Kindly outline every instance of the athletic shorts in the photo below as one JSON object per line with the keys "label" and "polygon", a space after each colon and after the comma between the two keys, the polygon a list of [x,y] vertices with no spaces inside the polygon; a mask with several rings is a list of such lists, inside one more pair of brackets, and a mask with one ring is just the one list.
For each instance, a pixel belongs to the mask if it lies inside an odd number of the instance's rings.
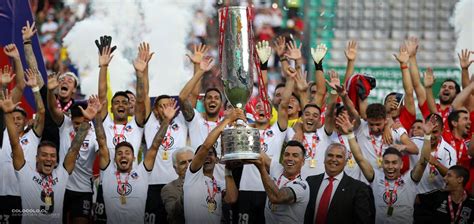
{"label": "athletic shorts", "polygon": [[22,214],[21,210],[22,210],[21,196],[0,196],[0,223],[4,223],[19,224],[21,223]]}
{"label": "athletic shorts", "polygon": [[63,211],[63,222],[69,218],[70,219],[78,217],[90,218],[92,213],[92,198],[93,192],[79,192],[73,191],[66,189],[64,198]]}

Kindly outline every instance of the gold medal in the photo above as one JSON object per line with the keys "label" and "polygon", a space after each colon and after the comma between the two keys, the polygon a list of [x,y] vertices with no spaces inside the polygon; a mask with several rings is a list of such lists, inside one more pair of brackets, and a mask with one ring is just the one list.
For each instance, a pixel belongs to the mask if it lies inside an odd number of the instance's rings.
{"label": "gold medal", "polygon": [[168,160],[168,153],[166,149],[163,153],[162,158],[164,160]]}
{"label": "gold medal", "polygon": [[382,158],[380,157],[378,157],[377,160],[378,167],[381,168],[382,166]]}
{"label": "gold medal", "polygon": [[216,202],[214,201],[209,201],[207,202],[208,212],[210,213],[214,213],[216,209]]}
{"label": "gold medal", "polygon": [[316,166],[316,159],[312,158],[314,159],[311,159],[310,164],[310,168],[315,168]]}
{"label": "gold medal", "polygon": [[126,199],[125,195],[121,194],[120,197],[120,201],[122,205],[125,205],[126,203]]}
{"label": "gold medal", "polygon": [[46,196],[45,199],[45,205],[48,206],[52,206],[52,200],[51,196]]}
{"label": "gold medal", "polygon": [[349,159],[348,162],[349,169],[350,168],[354,168],[354,160],[353,159]]}

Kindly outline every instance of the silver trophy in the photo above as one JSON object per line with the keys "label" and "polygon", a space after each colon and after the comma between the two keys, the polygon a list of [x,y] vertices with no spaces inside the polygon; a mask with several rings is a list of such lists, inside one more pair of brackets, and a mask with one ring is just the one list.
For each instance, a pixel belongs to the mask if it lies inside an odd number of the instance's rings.
{"label": "silver trophy", "polygon": [[[222,79],[224,88],[224,93],[230,104],[236,108],[244,109],[252,94],[253,86],[253,78],[256,71],[255,65],[253,37],[251,22],[248,9],[246,7],[232,6],[230,7],[224,7],[219,10],[220,38],[219,49],[221,64]],[[256,159],[260,158],[260,135],[258,130],[249,126],[242,121],[239,121],[236,126],[225,129],[221,135],[222,153],[221,161]]]}

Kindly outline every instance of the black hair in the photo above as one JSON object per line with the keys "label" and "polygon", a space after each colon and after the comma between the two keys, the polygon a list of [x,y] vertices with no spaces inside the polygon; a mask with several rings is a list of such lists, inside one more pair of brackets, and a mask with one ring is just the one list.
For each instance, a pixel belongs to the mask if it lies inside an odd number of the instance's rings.
{"label": "black hair", "polygon": [[22,108],[17,106],[17,108],[16,106],[12,112],[18,112],[22,114],[26,119],[27,115],[26,111]]}
{"label": "black hair", "polygon": [[423,123],[423,120],[419,119],[417,119],[412,123],[414,124],[415,123],[419,123],[417,122]]}
{"label": "black hair", "polygon": [[295,140],[292,140],[288,141],[288,142],[285,149],[289,146],[295,146],[300,148],[302,152],[303,158],[305,158],[306,151],[304,147],[301,142]]}
{"label": "black hair", "polygon": [[308,103],[308,105],[307,103],[303,109],[304,112],[307,108],[312,107],[318,109],[319,113],[321,113],[321,111],[320,107],[315,104],[311,103]]}
{"label": "black hair", "polygon": [[42,140],[38,145],[37,147],[39,150],[39,148],[47,146],[52,147],[56,149],[57,149],[57,145],[54,142],[46,140]]}
{"label": "black hair", "polygon": [[220,90],[216,88],[210,88],[206,90],[205,93],[204,98],[206,98],[208,93],[212,91],[214,91],[218,92],[219,95],[221,100],[222,100],[222,94]]}
{"label": "black hair", "polygon": [[130,100],[126,92],[124,91],[117,91],[114,95],[111,100],[112,103],[116,97],[121,96],[125,97],[127,100],[128,101]]}
{"label": "black hair", "polygon": [[401,160],[403,156],[401,153],[398,149],[391,147],[387,147],[389,148],[385,149],[385,152],[384,152],[382,157],[385,157],[386,155],[390,155],[390,154],[398,156]]}
{"label": "black hair", "polygon": [[[212,151],[217,158],[217,152],[214,146],[211,146],[210,150],[212,150]],[[201,146],[200,144],[196,150],[195,155],[199,152],[198,151],[202,148],[202,144]]]}
{"label": "black hair", "polygon": [[470,177],[469,170],[462,166],[458,165],[453,165],[455,166],[451,166],[448,170],[452,170],[458,177],[463,177],[463,187],[465,187],[468,182]]}
{"label": "black hair", "polygon": [[168,95],[162,94],[164,95],[159,95],[159,96],[155,98],[154,105],[155,106],[159,106],[157,105],[160,100],[163,99],[171,99],[172,97]]}
{"label": "black hair", "polygon": [[125,94],[130,94],[134,96],[136,95],[132,92],[133,91],[127,90],[123,92],[127,93]]}
{"label": "black hair", "polygon": [[386,111],[384,105],[383,105],[379,103],[374,103],[367,106],[366,113],[367,119],[385,119],[386,117]]}
{"label": "black hair", "polygon": [[83,114],[79,107],[80,106],[84,109],[88,108],[86,103],[78,102],[77,102],[73,104],[70,109],[71,111],[71,118],[82,117],[83,115]]}
{"label": "black hair", "polygon": [[132,144],[126,141],[123,141],[119,143],[115,146],[115,153],[117,152],[118,148],[123,147],[127,147],[131,149],[133,153],[134,151],[134,149],[132,145],[130,145]]}
{"label": "black hair", "polygon": [[454,79],[448,78],[449,79],[445,79],[442,83],[441,85],[442,85],[446,82],[453,82],[455,86],[456,94],[459,94],[461,91],[460,86]]}
{"label": "black hair", "polygon": [[390,92],[390,93],[386,95],[384,102],[384,104],[385,104],[388,98],[389,97],[393,95],[395,95],[396,97],[397,93],[398,92]]}
{"label": "black hair", "polygon": [[280,83],[278,84],[277,84],[274,90],[275,93],[277,89],[285,87],[286,84],[284,83]]}
{"label": "black hair", "polygon": [[460,109],[462,110],[455,110],[451,112],[448,116],[447,121],[448,119],[448,125],[450,130],[453,130],[454,126],[453,126],[452,122],[456,121],[456,123],[459,119],[461,113],[464,113],[469,114],[466,110]]}
{"label": "black hair", "polygon": [[337,103],[336,106],[336,117],[340,115],[346,108],[345,107],[342,103]]}

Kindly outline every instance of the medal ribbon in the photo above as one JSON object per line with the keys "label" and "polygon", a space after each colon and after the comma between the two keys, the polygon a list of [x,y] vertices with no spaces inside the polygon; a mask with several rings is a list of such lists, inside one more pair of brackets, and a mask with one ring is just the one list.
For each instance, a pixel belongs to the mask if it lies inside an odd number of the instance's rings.
{"label": "medal ribbon", "polygon": [[[208,135],[211,131],[211,128],[208,120],[206,119],[205,118],[204,122],[207,128],[208,132]],[[216,127],[219,123],[219,118],[216,122]]]}
{"label": "medal ribbon", "polygon": [[[123,139],[126,127],[126,123],[124,124],[122,125],[124,125],[120,133],[121,134],[118,134],[116,124],[114,123],[113,129],[114,133],[114,137],[122,137]],[[117,144],[119,143],[118,141]]]}
{"label": "medal ribbon", "polygon": [[208,182],[207,181],[205,182],[207,187],[207,191],[208,193],[209,199],[214,201],[214,199],[218,191],[217,186],[216,180],[213,177],[212,180],[212,194],[211,191],[209,188]]}
{"label": "medal ribbon", "polygon": [[382,141],[380,147],[377,148],[375,137],[371,134],[370,133],[371,141],[372,145],[375,151],[377,157],[380,158],[382,157],[382,152],[383,142],[383,138],[382,136]]}
{"label": "medal ribbon", "polygon": [[[300,176],[300,174],[298,174],[294,177],[296,178],[288,178],[288,181],[283,184],[282,187],[284,187],[290,182],[294,180]],[[276,184],[279,189],[280,187],[280,185],[281,179],[283,175],[282,173],[277,180]]]}
{"label": "medal ribbon", "polygon": [[119,189],[119,194],[122,196],[126,195],[125,194],[125,186],[128,185],[128,181],[130,174],[131,173],[127,173],[127,177],[126,175],[124,183],[121,182],[120,173],[121,172],[116,171],[116,178]]}
{"label": "medal ribbon", "polygon": [[312,144],[310,148],[309,145],[306,139],[306,137],[304,134],[303,137],[304,146],[308,151],[308,155],[313,159],[314,159],[317,143],[317,136],[315,133],[312,137]]}
{"label": "medal ribbon", "polygon": [[53,187],[52,189],[53,183],[53,179],[51,175],[46,175],[48,176],[42,176],[42,183],[41,181],[42,191],[46,194],[44,195],[49,196],[53,191]]}
{"label": "medal ribbon", "polygon": [[163,150],[166,151],[170,148],[171,140],[171,133],[170,126],[168,126],[166,136],[162,141],[161,145],[163,146]]}
{"label": "medal ribbon", "polygon": [[463,140],[460,140],[460,144],[459,147],[457,143],[456,142],[456,138],[455,140],[454,135],[452,141],[451,139],[451,144],[455,149],[456,151],[457,149],[457,156],[458,164],[461,159],[462,158],[465,146],[465,144]]}
{"label": "medal ribbon", "polygon": [[339,133],[337,133],[339,141],[341,144],[345,145],[344,140],[342,137],[343,136]]}
{"label": "medal ribbon", "polygon": [[451,222],[451,224],[454,224],[460,215],[461,211],[462,205],[467,196],[466,191],[464,191],[463,194],[462,200],[459,205],[456,212],[456,217],[454,214],[454,210],[453,208],[451,195],[448,195],[448,204],[450,212]]}
{"label": "medal ribbon", "polygon": [[63,112],[67,112],[72,105],[72,100],[71,100],[63,107],[62,107],[60,102],[59,99],[56,99],[57,107],[58,108]]}
{"label": "medal ribbon", "polygon": [[396,195],[397,193],[397,189],[399,185],[400,179],[400,177],[395,181],[393,190],[391,194],[390,195],[389,183],[386,179],[385,182],[385,191],[388,198],[389,196],[389,200],[388,205],[390,207],[393,205],[394,201],[393,195]]}

